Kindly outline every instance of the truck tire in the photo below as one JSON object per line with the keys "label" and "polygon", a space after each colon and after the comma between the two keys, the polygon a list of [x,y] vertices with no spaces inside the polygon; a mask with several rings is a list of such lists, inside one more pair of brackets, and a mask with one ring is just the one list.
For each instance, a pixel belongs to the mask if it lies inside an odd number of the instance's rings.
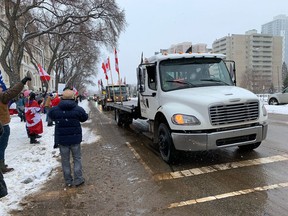
{"label": "truck tire", "polygon": [[169,128],[168,128],[166,124],[162,123],[159,125],[158,132],[158,138],[159,150],[162,158],[165,162],[169,164],[173,162],[175,162],[176,156],[176,150],[174,146],[173,141],[171,137],[171,133]]}
{"label": "truck tire", "polygon": [[279,105],[279,103],[277,99],[275,98],[271,98],[269,101],[269,105]]}
{"label": "truck tire", "polygon": [[127,128],[131,125],[130,124],[134,123],[133,122],[133,119],[130,119],[126,118],[124,122],[124,127]]}
{"label": "truck tire", "polygon": [[261,145],[261,142],[257,142],[257,143],[247,145],[239,146],[238,147],[240,150],[249,151],[253,150],[257,148]]}
{"label": "truck tire", "polygon": [[122,123],[122,118],[118,109],[115,109],[115,120],[118,126],[122,126],[123,122]]}

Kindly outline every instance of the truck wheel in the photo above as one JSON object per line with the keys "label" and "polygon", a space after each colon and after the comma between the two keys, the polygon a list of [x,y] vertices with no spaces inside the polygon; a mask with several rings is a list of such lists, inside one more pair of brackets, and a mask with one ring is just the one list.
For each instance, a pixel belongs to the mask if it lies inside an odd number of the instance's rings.
{"label": "truck wheel", "polygon": [[126,119],[124,123],[124,127],[128,128],[131,123],[132,125],[133,119]]}
{"label": "truck wheel", "polygon": [[163,123],[162,122],[159,126],[158,131],[158,139],[159,149],[162,159],[168,164],[173,162],[174,160],[175,162],[176,154],[176,150],[174,146],[169,128]]}
{"label": "truck wheel", "polygon": [[118,109],[115,109],[115,120],[118,126],[122,126],[122,121],[120,113]]}
{"label": "truck wheel", "polygon": [[257,148],[261,145],[261,142],[257,142],[257,143],[247,145],[239,146],[237,147],[241,150],[248,151],[250,151]]}
{"label": "truck wheel", "polygon": [[277,99],[275,98],[271,98],[269,101],[269,105],[278,105],[279,103]]}

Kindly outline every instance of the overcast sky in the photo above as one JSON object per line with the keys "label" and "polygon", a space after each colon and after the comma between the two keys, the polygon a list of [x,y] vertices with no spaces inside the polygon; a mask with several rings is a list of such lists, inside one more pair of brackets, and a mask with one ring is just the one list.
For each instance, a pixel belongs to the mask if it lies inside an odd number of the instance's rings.
{"label": "overcast sky", "polygon": [[[121,34],[118,49],[118,54],[120,73],[122,78],[126,77],[126,83],[131,84],[136,84],[136,68],[140,61],[142,51],[145,57],[149,57],[162,48],[168,48],[173,44],[184,42],[192,42],[192,44],[202,43],[206,43],[208,48],[211,48],[214,40],[221,38],[230,34],[245,34],[247,30],[256,29],[260,34],[262,25],[273,20],[275,16],[282,14],[288,15],[288,0],[282,0],[273,1],[269,0],[243,0],[239,1],[223,0],[207,0],[203,1],[187,0],[116,0],[120,8],[125,10],[127,24],[126,31]],[[109,56],[110,58],[113,81],[117,81],[117,76],[114,65],[115,59],[113,49],[108,52],[104,52],[102,57],[103,61]],[[104,86],[106,84],[100,62],[97,80],[102,79]],[[109,83],[111,82],[110,73],[109,75]]]}

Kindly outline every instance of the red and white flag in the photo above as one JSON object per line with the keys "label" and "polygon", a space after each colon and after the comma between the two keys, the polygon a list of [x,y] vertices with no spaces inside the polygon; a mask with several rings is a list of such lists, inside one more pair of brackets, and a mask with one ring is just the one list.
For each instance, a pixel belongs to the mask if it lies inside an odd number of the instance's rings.
{"label": "red and white flag", "polygon": [[77,95],[78,97],[78,93],[79,94],[77,90],[73,85],[73,91],[76,97]]}
{"label": "red and white flag", "polygon": [[25,109],[26,125],[30,134],[36,133],[34,134],[39,134],[43,133],[43,125],[41,117],[41,109],[37,101],[35,100],[29,101],[29,99],[25,105]]}
{"label": "red and white flag", "polygon": [[49,81],[50,79],[50,75],[44,70],[40,64],[38,64],[38,70],[40,75],[40,79],[43,81]]}
{"label": "red and white flag", "polygon": [[102,66],[102,68],[104,72],[105,76],[105,79],[108,80],[108,77],[106,67],[106,65],[103,61]]}
{"label": "red and white flag", "polygon": [[115,69],[118,74],[119,74],[119,68],[118,59],[116,47],[114,51],[115,55]]}
{"label": "red and white flag", "polygon": [[106,71],[109,71],[107,70],[111,71],[110,61],[109,57],[108,57],[105,63]]}

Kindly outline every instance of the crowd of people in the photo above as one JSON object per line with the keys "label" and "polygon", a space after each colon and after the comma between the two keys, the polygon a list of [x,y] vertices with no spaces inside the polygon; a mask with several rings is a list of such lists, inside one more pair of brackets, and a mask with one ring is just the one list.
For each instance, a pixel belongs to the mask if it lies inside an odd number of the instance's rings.
{"label": "crowd of people", "polygon": [[[4,91],[0,84],[0,198],[7,195],[7,188],[5,183],[3,174],[14,171],[14,169],[5,163],[5,151],[9,142],[10,130],[9,124],[10,118],[9,106],[15,102],[17,111],[17,112],[21,122],[25,122],[26,131],[31,144],[40,144],[40,141],[36,138],[40,138],[43,131],[43,124],[41,116],[42,114],[46,114],[46,122],[48,127],[55,125],[54,140],[54,148],[59,148],[61,159],[62,170],[66,186],[70,187],[74,185],[79,186],[84,183],[84,179],[82,175],[81,150],[80,144],[82,140],[82,133],[81,122],[85,122],[88,118],[88,115],[82,107],[78,106],[78,98],[72,88],[65,88],[62,95],[59,96],[56,92],[46,93],[39,93],[27,90],[23,91],[24,86],[26,82],[31,81],[31,77],[26,77],[14,86]],[[72,152],[73,164],[72,168],[70,164],[70,155]]]}

